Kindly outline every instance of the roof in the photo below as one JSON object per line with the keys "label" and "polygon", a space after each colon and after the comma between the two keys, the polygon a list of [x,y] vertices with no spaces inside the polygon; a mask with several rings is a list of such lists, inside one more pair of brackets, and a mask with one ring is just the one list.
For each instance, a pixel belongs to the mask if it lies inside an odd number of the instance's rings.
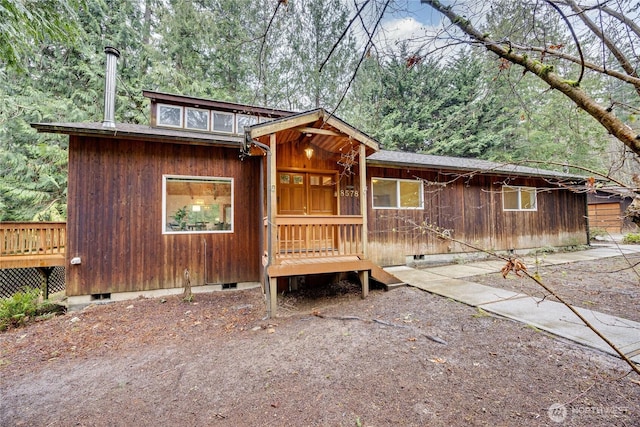
{"label": "roof", "polygon": [[534,167],[530,167],[507,163],[498,163],[479,159],[432,155],[382,150],[368,157],[367,162],[368,165],[375,165],[397,167],[401,167],[424,168],[463,171],[470,172],[476,171],[482,173],[487,173],[489,172],[500,175],[513,175],[538,177],[560,179],[569,179],[586,180],[585,176],[554,171]]}
{"label": "roof", "polygon": [[347,145],[351,144],[355,141],[363,144],[366,148],[367,155],[379,150],[378,142],[363,132],[323,109],[319,108],[305,112],[250,126],[247,131],[248,137],[269,145],[269,134],[277,134],[277,144],[298,141],[306,137],[307,142],[329,152],[339,152]]}
{"label": "roof", "polygon": [[183,129],[154,128],[147,125],[116,123],[115,128],[103,127],[102,123],[34,123],[30,125],[39,132],[98,137],[126,138],[136,140],[154,141],[176,143],[210,145],[236,148],[240,148],[244,139],[242,135],[235,135],[206,132],[187,131]]}

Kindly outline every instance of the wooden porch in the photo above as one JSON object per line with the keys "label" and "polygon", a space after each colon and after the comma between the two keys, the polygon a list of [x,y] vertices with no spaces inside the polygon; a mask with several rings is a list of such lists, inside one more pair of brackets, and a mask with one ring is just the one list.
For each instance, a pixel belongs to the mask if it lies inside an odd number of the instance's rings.
{"label": "wooden porch", "polygon": [[19,268],[48,267],[65,266],[66,231],[66,223],[62,222],[2,222],[0,226],[0,269]]}
{"label": "wooden porch", "polygon": [[269,267],[269,277],[275,277],[317,274],[352,271],[369,270],[370,262],[364,260],[363,225],[363,218],[359,216],[339,216],[277,216],[274,224],[277,231],[277,244],[273,263]]}
{"label": "wooden porch", "polygon": [[245,154],[265,156],[266,182],[265,188],[264,289],[267,296],[268,316],[276,316],[278,277],[313,275],[328,273],[357,272],[361,278],[363,299],[369,292],[369,273],[374,266],[367,259],[367,219],[366,156],[380,149],[377,142],[324,110],[319,109],[252,126],[247,134]]}

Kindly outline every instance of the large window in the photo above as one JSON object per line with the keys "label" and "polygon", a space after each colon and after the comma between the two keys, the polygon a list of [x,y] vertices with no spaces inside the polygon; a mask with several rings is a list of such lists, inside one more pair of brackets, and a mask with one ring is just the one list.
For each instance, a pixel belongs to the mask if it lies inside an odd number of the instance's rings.
{"label": "large window", "polygon": [[536,189],[532,187],[503,186],[502,188],[503,210],[508,211],[537,211],[537,206]]}
{"label": "large window", "polygon": [[163,178],[163,233],[167,234],[178,233],[200,233],[233,232],[233,182],[232,178],[197,177],[166,175]]}
{"label": "large window", "polygon": [[423,191],[422,182],[418,180],[406,180],[394,179],[372,178],[373,208],[380,209],[423,209]]}

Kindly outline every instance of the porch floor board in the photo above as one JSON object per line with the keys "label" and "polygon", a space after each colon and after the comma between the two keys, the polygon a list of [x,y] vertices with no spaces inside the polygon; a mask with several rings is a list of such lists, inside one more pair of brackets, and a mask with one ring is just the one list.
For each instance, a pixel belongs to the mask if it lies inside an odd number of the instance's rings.
{"label": "porch floor board", "polygon": [[356,256],[341,256],[339,257],[307,257],[279,259],[278,263],[270,266],[268,272],[270,277],[318,274],[352,271],[366,271],[371,270],[372,263],[368,260],[363,260]]}
{"label": "porch floor board", "polygon": [[44,267],[65,266],[65,253],[60,253],[58,254],[44,254],[22,255],[0,256],[0,269],[28,268],[37,267]]}

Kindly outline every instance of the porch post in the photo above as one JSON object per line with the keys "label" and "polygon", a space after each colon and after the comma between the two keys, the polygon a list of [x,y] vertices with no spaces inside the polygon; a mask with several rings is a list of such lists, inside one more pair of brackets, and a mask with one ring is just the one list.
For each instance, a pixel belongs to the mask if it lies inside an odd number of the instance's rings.
{"label": "porch post", "polygon": [[[270,178],[271,187],[268,191],[268,196],[270,199],[270,214],[271,222],[268,226],[268,232],[271,233],[271,247],[269,248],[270,258],[269,266],[275,265],[278,244],[277,239],[277,227],[276,223],[277,207],[277,196],[276,192],[277,174],[276,159],[277,153],[276,134],[272,133],[270,136],[271,161],[270,166]],[[270,315],[272,318],[276,316],[277,310],[277,278],[269,276],[270,302],[269,300]]]}
{"label": "porch post", "polygon": [[[368,223],[367,219],[368,215],[367,208],[367,185],[366,162],[366,149],[365,145],[361,143],[359,149],[359,163],[360,185],[360,210],[362,217],[362,235],[363,255],[366,260],[368,257]],[[369,271],[359,271],[360,280],[362,285],[362,297],[363,299],[367,297],[369,292]]]}
{"label": "porch post", "polygon": [[362,236],[363,254],[366,259],[368,256],[368,224],[367,217],[368,219],[367,204],[367,190],[366,155],[365,145],[361,143],[359,148],[359,164],[360,186],[359,190],[360,192],[360,210],[362,217]]}

